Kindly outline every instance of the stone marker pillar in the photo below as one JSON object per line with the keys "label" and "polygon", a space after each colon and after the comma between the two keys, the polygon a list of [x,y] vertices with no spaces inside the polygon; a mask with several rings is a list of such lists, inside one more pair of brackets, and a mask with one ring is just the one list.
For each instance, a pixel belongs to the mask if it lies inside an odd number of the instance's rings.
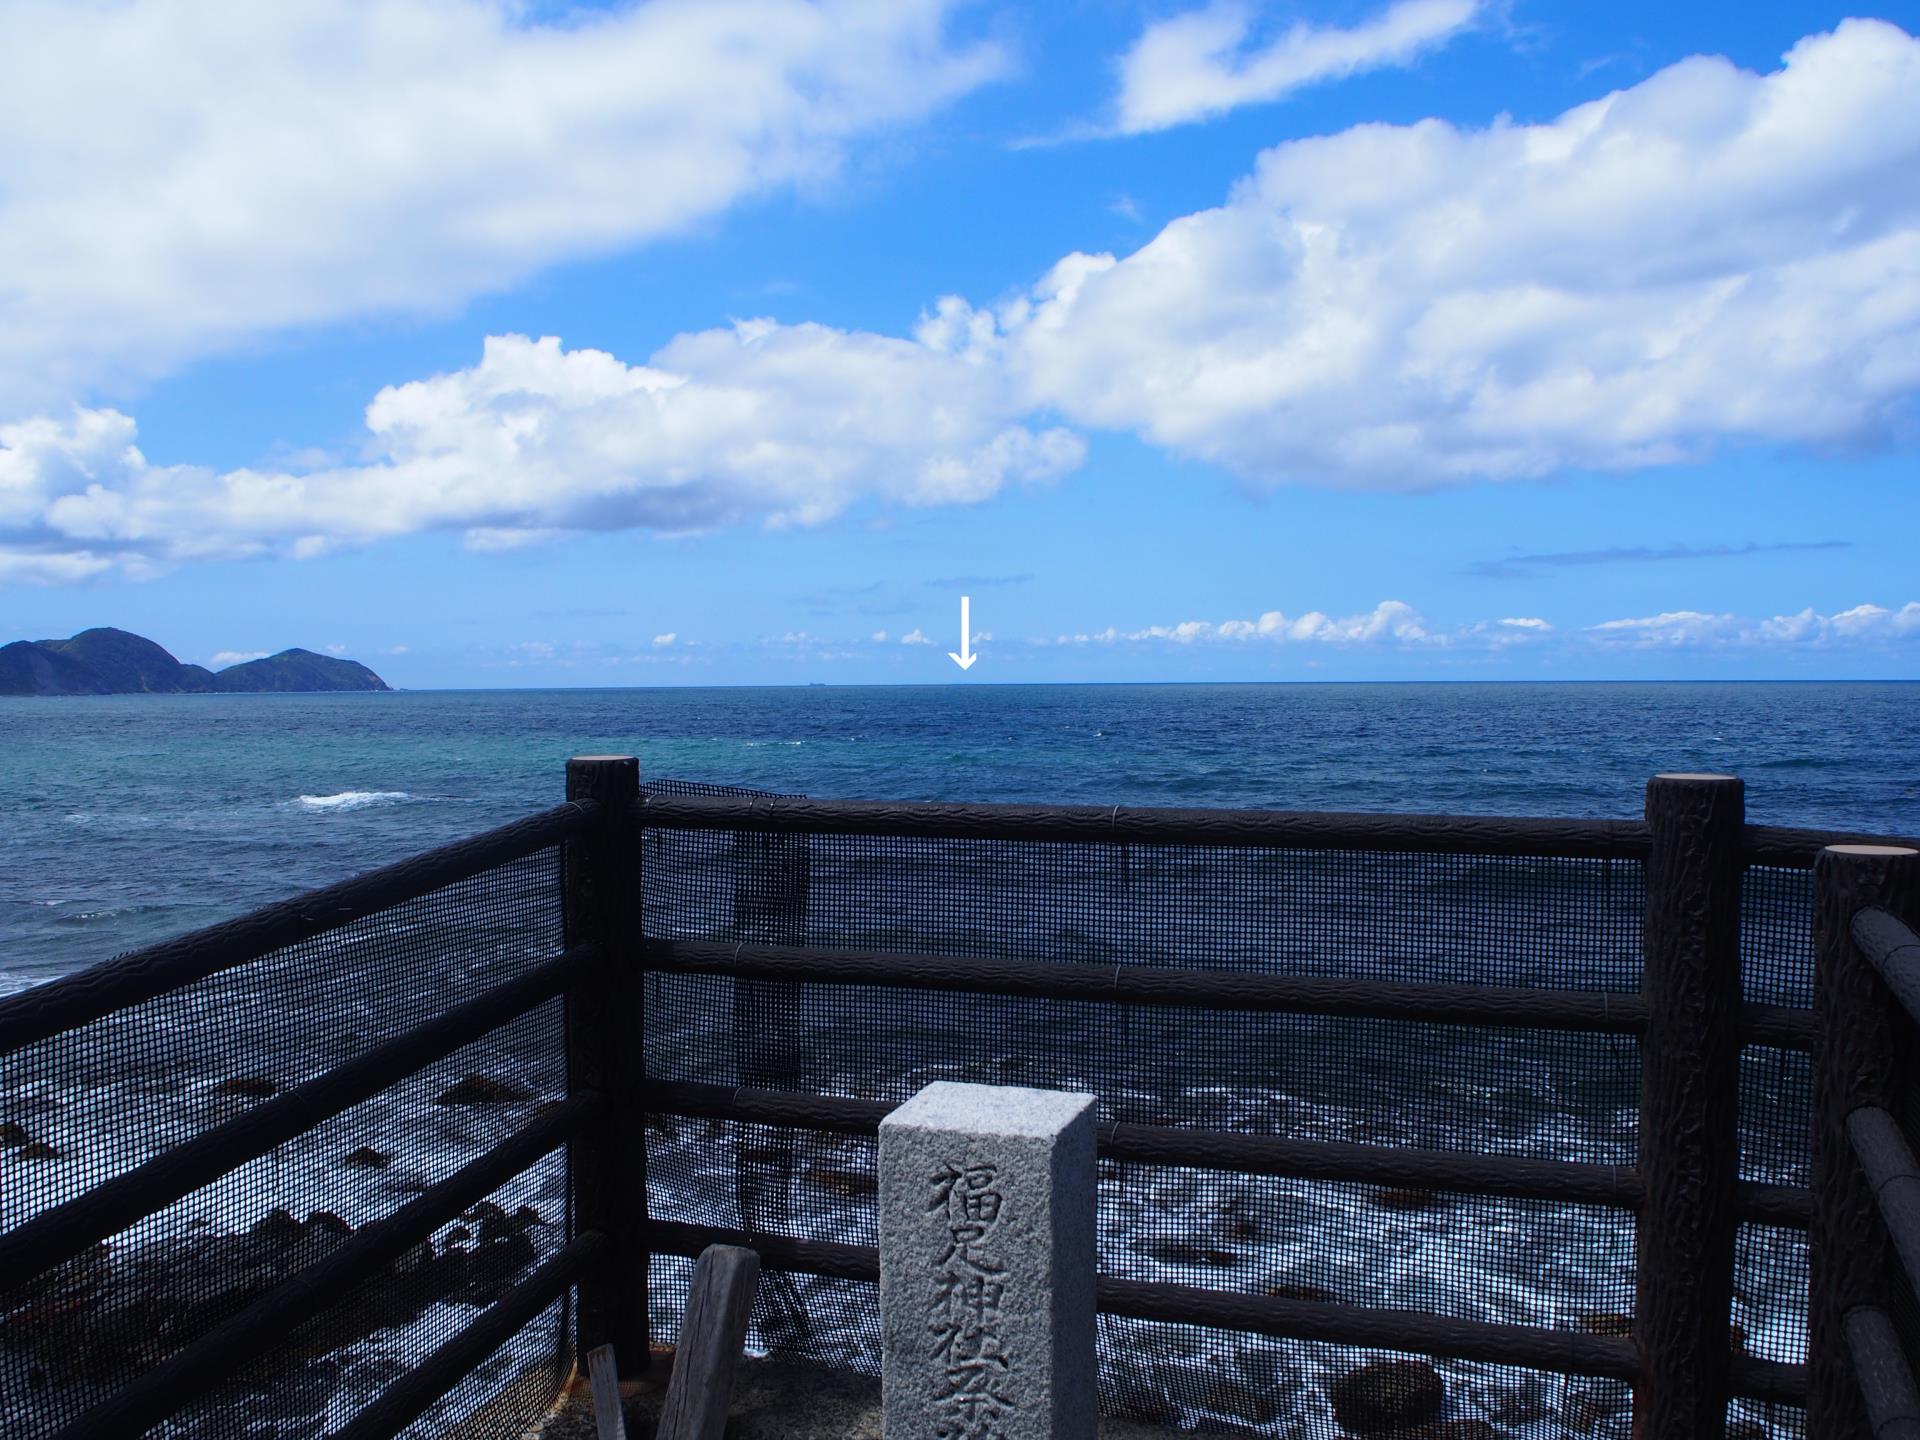
{"label": "stone marker pillar", "polygon": [[890,1114],[880,1125],[878,1210],[883,1342],[884,1434],[887,1440],[1092,1440],[1095,1434],[1095,1096],[1084,1094],[936,1081]]}

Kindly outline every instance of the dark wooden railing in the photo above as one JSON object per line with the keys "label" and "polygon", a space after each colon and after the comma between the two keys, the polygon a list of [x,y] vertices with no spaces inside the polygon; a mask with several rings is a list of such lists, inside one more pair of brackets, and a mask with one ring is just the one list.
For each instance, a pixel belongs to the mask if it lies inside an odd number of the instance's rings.
{"label": "dark wooden railing", "polygon": [[[574,995],[583,977],[604,966],[604,950],[587,940],[320,1074],[0,1233],[0,1294],[53,1270],[103,1240],[562,994]],[[569,874],[579,869],[578,838],[618,812],[591,800],[575,800],[536,816],[227,922],[135,952],[0,1001],[0,1057],[554,846],[567,845]],[[136,1436],[167,1419],[285,1341],[291,1330],[344,1299],[490,1192],[564,1145],[591,1155],[610,1108],[606,1094],[585,1083],[572,1085],[569,1097],[380,1220],[362,1227],[318,1261],[91,1406],[58,1432],[57,1440]],[[338,1434],[360,1440],[389,1440],[583,1275],[599,1273],[610,1241],[582,1223],[570,1243],[507,1291],[478,1318],[375,1398]]]}
{"label": "dark wooden railing", "polygon": [[[917,805],[697,797],[648,798],[629,811],[642,827],[808,834],[1621,859],[1647,865],[1646,982],[1639,994],[1365,981],[1129,965],[1099,966],[759,944],[646,940],[637,961],[646,970],[1172,1007],[1373,1017],[1465,1025],[1633,1034],[1644,1055],[1639,1166],[1613,1167],[1121,1125],[1102,1131],[1103,1155],[1215,1169],[1601,1204],[1636,1214],[1640,1257],[1634,1338],[1592,1336],[1307,1300],[1242,1295],[1102,1277],[1100,1308],[1119,1314],[1625,1379],[1635,1383],[1638,1433],[1648,1440],[1693,1440],[1722,1431],[1729,1397],[1803,1401],[1805,1369],[1728,1351],[1735,1230],[1741,1221],[1805,1226],[1812,1208],[1806,1189],[1739,1181],[1735,1094],[1742,1044],[1811,1049],[1814,1017],[1802,1010],[1743,1002],[1740,987],[1740,876],[1749,863],[1802,866],[1821,835],[1745,827],[1740,781],[1718,776],[1659,776],[1649,786],[1645,822],[1510,818],[939,804]],[[827,1097],[655,1084],[647,1099],[654,1111],[872,1134],[889,1106]],[[713,1242],[758,1246],[764,1264],[867,1279],[878,1272],[870,1249],[656,1222],[654,1248],[688,1255]]]}
{"label": "dark wooden railing", "polygon": [[[1745,826],[1740,782],[1721,776],[1657,776],[1642,821],[851,802],[669,795],[642,798],[632,757],[587,757],[568,762],[567,803],[535,817],[0,1001],[0,1056],[554,845],[563,846],[565,942],[555,958],[0,1234],[2,1293],[556,996],[564,996],[569,1098],[85,1413],[63,1435],[138,1434],[205,1394],[493,1188],[566,1145],[575,1238],[356,1415],[341,1434],[362,1440],[393,1436],[554,1299],[576,1292],[579,1352],[612,1343],[628,1375],[647,1366],[649,1255],[696,1255],[714,1242],[752,1247],[766,1267],[867,1280],[878,1276],[873,1249],[651,1219],[646,1212],[646,1115],[673,1114],[869,1136],[888,1104],[765,1089],[647,1082],[641,975],[657,971],[1163,1007],[1330,1015],[1635,1036],[1644,1057],[1638,1164],[1610,1166],[1120,1123],[1101,1130],[1100,1153],[1114,1160],[1604,1206],[1636,1216],[1639,1262],[1631,1339],[1102,1277],[1098,1304],[1112,1314],[1630,1380],[1642,1440],[1719,1436],[1731,1396],[1809,1404],[1814,1437],[1920,1435],[1920,1403],[1885,1310],[1888,1266],[1920,1256],[1920,1172],[1891,1118],[1903,1055],[1887,994],[1920,998],[1920,951],[1910,930],[1917,884],[1910,854],[1835,850],[1833,833]],[[1646,866],[1645,981],[1638,994],[1409,983],[656,938],[645,935],[639,889],[646,832],[668,830],[1612,859]],[[1728,1353],[1734,1233],[1741,1222],[1811,1228],[1814,1286],[1807,1367]],[[1816,871],[1820,946],[1816,1011],[1747,1002],[1740,989],[1739,893],[1743,872],[1756,865]],[[1816,1069],[1815,1184],[1809,1189],[1739,1179],[1733,1096],[1742,1045],[1814,1052]]]}
{"label": "dark wooden railing", "polygon": [[1814,1215],[1810,1237],[1809,1432],[1820,1440],[1864,1440],[1868,1437],[1920,1436],[1920,1406],[1909,1361],[1888,1318],[1899,1270],[1908,1289],[1920,1288],[1920,1174],[1897,1114],[1909,1076],[1916,1021],[1920,1021],[1920,944],[1909,924],[1920,917],[1920,851],[1907,846],[1837,845],[1823,850],[1815,864],[1817,1045],[1815,1054]]}

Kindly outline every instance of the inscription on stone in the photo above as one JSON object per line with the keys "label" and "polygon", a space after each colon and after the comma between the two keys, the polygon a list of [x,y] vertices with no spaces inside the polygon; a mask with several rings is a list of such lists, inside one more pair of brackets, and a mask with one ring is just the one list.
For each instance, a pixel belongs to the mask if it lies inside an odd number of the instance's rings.
{"label": "inscription on stone", "polygon": [[881,1125],[879,1194],[885,1430],[887,1440],[1088,1440],[1094,1435],[1094,1100],[1088,1095],[938,1082],[899,1108]]}
{"label": "inscription on stone", "polygon": [[950,1161],[933,1175],[929,1209],[941,1216],[947,1228],[945,1241],[933,1267],[931,1354],[942,1366],[944,1383],[935,1398],[937,1440],[996,1440],[1005,1433],[999,1422],[1019,1407],[1007,1381],[1014,1365],[1006,1349],[1000,1318],[1006,1282],[1006,1263],[996,1255],[993,1238],[1006,1198],[996,1187],[998,1166]]}

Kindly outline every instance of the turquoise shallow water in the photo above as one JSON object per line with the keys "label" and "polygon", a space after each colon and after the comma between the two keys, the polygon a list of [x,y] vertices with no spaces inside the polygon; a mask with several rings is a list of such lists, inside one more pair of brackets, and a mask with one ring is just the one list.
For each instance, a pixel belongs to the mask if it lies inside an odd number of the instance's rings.
{"label": "turquoise shallow water", "polygon": [[578,752],[633,751],[647,773],[845,797],[1627,816],[1637,814],[1646,776],[1666,768],[1742,774],[1753,820],[1920,834],[1920,683],[1716,684],[1613,684],[826,687],[0,699],[0,987],[14,988],[516,817],[560,798],[564,758]]}

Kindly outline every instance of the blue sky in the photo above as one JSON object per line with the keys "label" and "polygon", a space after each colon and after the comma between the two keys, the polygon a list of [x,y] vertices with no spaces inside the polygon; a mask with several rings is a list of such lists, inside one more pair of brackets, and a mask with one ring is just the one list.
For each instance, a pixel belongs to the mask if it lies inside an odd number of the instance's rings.
{"label": "blue sky", "polygon": [[[214,665],[293,644],[354,655],[402,686],[1241,679],[1913,677],[1920,669],[1915,463],[1920,425],[1920,5],[1548,5],[1530,0],[1348,0],[1279,4],[654,3],[593,6],[404,0],[254,6],[16,0],[0,9],[0,51],[18,59],[0,119],[0,640],[119,624]],[[978,664],[958,669],[959,596],[970,595]]]}

